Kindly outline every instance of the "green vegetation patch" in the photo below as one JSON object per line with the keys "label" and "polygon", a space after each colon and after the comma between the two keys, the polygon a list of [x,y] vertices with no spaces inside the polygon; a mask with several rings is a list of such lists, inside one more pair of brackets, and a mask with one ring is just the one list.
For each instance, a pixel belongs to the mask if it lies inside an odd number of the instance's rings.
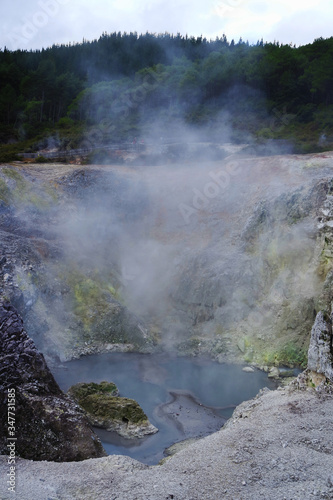
{"label": "green vegetation patch", "polygon": [[89,383],[79,383],[72,386],[69,390],[70,395],[74,397],[78,401],[83,399],[92,394],[99,394],[111,396],[113,397],[118,395],[119,392],[117,386],[112,382],[103,381],[97,384],[93,382]]}
{"label": "green vegetation patch", "polygon": [[65,278],[72,292],[73,302],[73,309],[75,314],[83,324],[85,329],[89,330],[101,317],[107,313],[110,307],[110,300],[113,298],[119,301],[120,297],[119,294],[115,288],[109,283],[103,281],[97,273],[87,276],[77,271],[71,271]]}
{"label": "green vegetation patch", "polygon": [[318,271],[319,276],[325,278],[327,275],[331,270],[333,266],[333,256],[331,248],[331,242],[329,238],[325,237],[325,239],[323,249],[321,253],[319,262]]}
{"label": "green vegetation patch", "polygon": [[290,341],[281,348],[276,350],[265,351],[263,354],[263,359],[264,363],[268,365],[296,367],[306,368],[307,364],[307,349],[303,347],[300,347]]}
{"label": "green vegetation patch", "polygon": [[18,161],[22,158],[18,155],[19,150],[17,145],[5,144],[1,144],[0,147],[0,163],[6,163],[14,161]]}
{"label": "green vegetation patch", "polygon": [[15,168],[4,167],[1,172],[9,178],[14,180],[20,185],[25,184],[23,177]]}
{"label": "green vegetation patch", "polygon": [[4,167],[2,170],[2,174],[15,183],[15,187],[11,190],[13,201],[18,204],[30,205],[37,209],[41,211],[47,210],[50,206],[54,199],[49,195],[47,191],[41,190],[37,193],[34,189],[32,185],[25,179],[23,175],[19,173],[17,169],[13,167]]}
{"label": "green vegetation patch", "polygon": [[108,310],[109,303],[102,289],[91,279],[87,278],[74,285],[74,295],[75,297],[74,312],[80,319],[83,323],[85,328],[90,328],[95,321],[96,316],[102,315]]}
{"label": "green vegetation patch", "polygon": [[115,420],[127,423],[132,423],[137,424],[145,422],[148,420],[146,415],[136,401],[132,399],[115,396],[118,392],[116,385],[111,382],[104,381],[99,384],[93,383],[83,383],[77,384],[71,387],[68,392],[88,414],[95,418],[107,420]]}
{"label": "green vegetation patch", "polygon": [[4,180],[0,178],[0,202],[4,203],[5,205],[9,205],[11,200],[11,193],[9,188]]}
{"label": "green vegetation patch", "polygon": [[93,340],[109,343],[135,343],[141,344],[144,340],[142,333],[137,326],[136,320],[132,320],[129,314],[123,305],[117,286],[117,279],[110,270],[91,270],[84,274],[74,265],[68,264],[58,275],[60,280],[68,291],[68,298],[66,305],[68,312],[74,315],[73,319],[76,324],[75,328],[80,330],[81,339],[89,342]]}
{"label": "green vegetation patch", "polygon": [[53,161],[53,159],[47,158],[42,155],[38,155],[36,159],[35,158],[35,163],[49,163]]}
{"label": "green vegetation patch", "polygon": [[91,313],[96,313],[96,310],[104,309],[107,305],[104,295],[99,287],[92,279],[88,278],[83,280],[76,284],[75,283],[74,291],[76,303],[75,306],[75,313],[82,317],[85,323],[89,324],[90,322]]}
{"label": "green vegetation patch", "polygon": [[146,415],[136,401],[128,398],[112,397],[99,394],[91,394],[82,400],[80,404],[85,410],[93,416],[99,418],[117,420],[126,423],[132,423],[137,424],[145,422],[148,420]]}

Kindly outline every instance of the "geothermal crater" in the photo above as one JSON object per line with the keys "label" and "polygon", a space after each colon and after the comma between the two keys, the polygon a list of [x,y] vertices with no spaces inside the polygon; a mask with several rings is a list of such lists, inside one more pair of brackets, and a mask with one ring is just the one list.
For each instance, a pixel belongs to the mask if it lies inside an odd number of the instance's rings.
{"label": "geothermal crater", "polygon": [[[111,457],[63,465],[19,460],[21,497],[47,499],[51,490],[62,498],[88,498],[94,483],[94,492],[100,499],[109,498],[109,490],[122,498],[160,498],[167,492],[168,498],[216,498],[216,491],[224,491],[225,498],[247,497],[273,499],[272,492],[289,493],[292,498],[304,498],[320,490],[324,498],[331,498],[333,481],[327,473],[332,467],[328,417],[331,413],[331,318],[332,288],[333,153],[309,155],[248,158],[236,155],[217,161],[201,161],[152,167],[9,164],[0,166],[0,292],[11,315],[5,331],[7,348],[13,349],[13,331],[23,350],[26,344],[50,382],[45,401],[35,394],[38,383],[27,379],[20,363],[28,358],[13,355],[13,369],[22,375],[22,404],[39,400],[41,415],[58,397],[82,425],[103,456],[97,436],[90,430],[82,411],[60,393],[44,362],[25,333],[16,311],[22,316],[27,332],[41,351],[65,390],[72,369],[57,372],[59,364],[73,363],[77,374],[87,361],[90,382],[98,367],[92,365],[95,354],[100,365],[101,356],[120,356],[122,368],[130,367],[133,387],[139,383],[141,392],[148,383],[150,395],[157,395],[152,404],[151,419],[169,421],[178,441],[191,435],[186,429],[187,412],[196,412],[210,422],[229,416],[225,407],[239,403],[233,397],[242,393],[239,387],[232,391],[233,402],[205,402],[207,386],[222,394],[204,373],[198,380],[191,374],[189,386],[178,387],[175,380],[168,381],[168,373],[177,374],[176,364],[186,363],[201,366],[206,355],[221,369],[224,361],[248,364],[278,375],[278,367],[305,367],[313,322],[309,369],[290,387],[273,393],[267,392],[237,408],[232,419],[219,431],[176,454],[160,467],[148,467],[129,458]],[[217,378],[228,385],[244,376],[249,383],[257,375],[239,370],[235,375],[221,373]],[[145,442],[140,451],[148,463],[157,463],[160,451],[143,451],[150,439],[156,439],[157,434]],[[160,360],[137,370],[133,356]],[[101,434],[106,446],[125,446]],[[38,437],[51,441],[60,438],[47,433]],[[55,411],[52,429],[58,427],[60,415]],[[197,394],[200,379],[204,382],[203,394]],[[31,476],[41,478],[41,483],[31,485]],[[115,377],[123,372],[109,374],[125,393]],[[175,365],[165,368],[169,355]],[[170,437],[161,434],[167,446]],[[6,469],[6,456],[0,466]],[[182,371],[176,382],[185,378]],[[85,382],[83,374],[76,382]],[[199,426],[195,435],[203,435]],[[117,367],[114,357],[110,366]],[[176,359],[177,355],[193,357]],[[198,423],[193,417],[192,428]]]}
{"label": "geothermal crater", "polygon": [[1,267],[0,280],[1,293],[13,303],[23,317],[27,330],[47,358],[64,361],[90,353],[117,351],[153,352],[161,350],[173,353],[208,355],[219,361],[239,361],[263,366],[277,364],[297,365],[305,362],[310,330],[317,310],[321,308],[326,274],[330,268],[331,256],[327,244],[327,224],[318,225],[318,219],[330,199],[332,156],[321,155],[244,158],[234,155],[219,161],[206,161],[150,167],[10,164],[0,167],[1,195],[0,232]]}

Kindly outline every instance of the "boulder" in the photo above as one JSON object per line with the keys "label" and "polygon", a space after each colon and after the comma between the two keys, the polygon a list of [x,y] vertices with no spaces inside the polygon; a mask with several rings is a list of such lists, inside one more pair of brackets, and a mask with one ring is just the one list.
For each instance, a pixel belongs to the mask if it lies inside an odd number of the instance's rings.
{"label": "boulder", "polygon": [[[76,461],[105,456],[106,454],[98,437],[92,430],[86,417],[78,405],[60,390],[42,355],[24,329],[22,320],[14,307],[7,302],[0,301],[0,418],[1,425],[0,438],[0,454],[8,454],[8,440],[10,436],[18,438],[15,442],[15,451],[16,455],[32,460],[65,461]],[[8,427],[9,417],[12,426]]]}
{"label": "boulder", "polygon": [[91,425],[105,429],[109,431],[113,431],[126,438],[141,438],[147,435],[157,433],[158,429],[150,423],[146,415],[136,401],[132,399],[121,397],[117,397],[118,393],[117,387],[111,382],[103,382],[99,384],[93,383],[81,383],[73,385],[67,393],[74,398],[85,411]]}
{"label": "boulder", "polygon": [[333,364],[332,341],[332,323],[330,318],[325,318],[324,314],[321,310],[317,315],[311,332],[310,346],[308,352],[308,370],[309,370],[323,376],[327,379],[333,382]]}
{"label": "boulder", "polygon": [[278,368],[277,367],[273,367],[269,370],[268,377],[269,378],[278,379],[280,376],[280,372]]}
{"label": "boulder", "polygon": [[248,366],[246,366],[242,368],[242,371],[248,373],[254,373],[255,371],[252,367]]}

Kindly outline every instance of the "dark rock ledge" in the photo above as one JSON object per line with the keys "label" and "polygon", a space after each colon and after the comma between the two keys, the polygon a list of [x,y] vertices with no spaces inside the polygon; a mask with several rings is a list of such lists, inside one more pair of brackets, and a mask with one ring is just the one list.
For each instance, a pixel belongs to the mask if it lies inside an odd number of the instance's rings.
{"label": "dark rock ledge", "polygon": [[0,301],[0,450],[0,454],[8,454],[8,389],[15,389],[15,419],[16,455],[32,460],[65,461],[76,461],[105,456],[106,454],[99,439],[93,431],[80,407],[68,396],[61,391],[45,362],[44,356],[37,350],[34,343],[25,332],[22,320],[13,306],[8,302]]}

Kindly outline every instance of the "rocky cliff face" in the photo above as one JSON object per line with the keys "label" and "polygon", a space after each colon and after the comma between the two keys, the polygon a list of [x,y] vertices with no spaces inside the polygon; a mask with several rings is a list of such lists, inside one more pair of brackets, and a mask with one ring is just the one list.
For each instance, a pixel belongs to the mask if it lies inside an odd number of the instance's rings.
{"label": "rocky cliff face", "polygon": [[3,166],[0,171],[0,293],[11,301],[23,316],[28,332],[45,355],[63,360],[102,350],[127,350],[150,351],[161,348],[183,353],[209,354],[221,361],[232,360],[265,365],[284,364],[305,366],[311,328],[318,310],[330,313],[332,270],[332,176],[333,154],[252,158],[231,157],[218,161],[132,169],[114,166],[22,165]]}
{"label": "rocky cliff face", "polygon": [[45,362],[43,355],[39,353],[33,342],[28,336],[23,327],[23,323],[14,307],[8,303],[0,301],[0,420],[1,424],[0,443],[0,454],[9,454],[8,445],[14,442],[7,439],[15,435],[15,455],[29,459],[57,461],[72,461],[100,457],[105,455],[101,442],[89,425],[87,420],[79,406],[60,390]]}
{"label": "rocky cliff face", "polygon": [[117,253],[118,239],[116,217],[126,217],[127,224],[132,224],[144,208],[144,197],[139,201],[140,194],[135,196],[135,211],[131,197],[132,189],[125,180],[114,176],[111,171],[106,174],[96,168],[87,169],[50,165],[39,167],[18,165],[0,167],[0,295],[10,300],[22,315],[27,329],[39,348],[49,357],[65,359],[85,353],[96,352],[101,348],[145,349],[150,343],[150,338],[143,322],[126,307],[119,291],[121,283]]}
{"label": "rocky cliff face", "polygon": [[[17,491],[21,498],[47,500],[52,490],[59,498],[90,499],[92,494],[102,500],[112,496],[129,499],[175,498],[179,500],[230,499],[322,498],[329,500],[333,496],[332,375],[332,331],[331,304],[333,296],[331,202],[333,154],[256,160],[252,167],[247,161],[241,169],[243,182],[230,183],[223,192],[205,184],[213,178],[207,171],[172,172],[172,183],[168,172],[144,173],[152,209],[147,212],[150,242],[165,242],[166,251],[157,245],[140,245],[142,234],[135,233],[138,244],[133,251],[131,239],[125,239],[129,249],[123,262],[114,246],[104,259],[98,246],[96,250],[103,264],[110,258],[115,269],[132,256],[137,266],[124,266],[121,274],[123,298],[133,311],[140,304],[153,318],[157,342],[162,330],[159,323],[161,316],[165,322],[164,343],[192,352],[212,352],[224,358],[243,357],[273,363],[298,360],[299,349],[306,349],[310,341],[308,369],[289,386],[273,392],[265,391],[253,400],[240,405],[222,430],[185,448],[159,467],[147,467],[128,458],[114,456],[71,464],[48,463],[18,460],[20,475]],[[73,333],[78,331],[74,318],[81,316],[86,338],[90,343],[94,316],[101,306],[92,271],[83,283],[76,279],[71,283],[62,278],[57,282],[45,279],[52,276],[52,265],[61,267],[61,260],[57,260],[57,247],[62,253],[71,239],[56,237],[46,243],[31,241],[23,234],[22,224],[17,221],[17,233],[12,234],[14,216],[6,206],[3,221],[9,221],[10,234],[3,234],[2,249],[11,249],[1,261],[3,291],[17,297],[36,335],[36,326],[46,304],[52,305],[49,319],[41,328],[46,347],[52,332],[58,340],[53,351],[61,352],[56,320],[72,318],[66,340],[70,344]],[[4,337],[1,382],[3,388],[10,384],[7,372],[23,390],[18,403],[34,402],[33,412],[43,412],[43,404],[49,409],[57,398],[57,388],[46,370],[43,357],[37,356],[30,340],[23,333],[22,323],[10,306],[2,304]],[[44,426],[38,443],[42,450],[45,442],[54,445],[52,429],[50,434]],[[59,318],[64,297],[72,295],[67,316]],[[83,257],[74,246],[78,262],[88,264],[94,253],[94,248]],[[29,272],[34,272],[43,268],[43,280],[29,281]],[[4,476],[8,471],[7,457],[1,457],[0,467]],[[3,498],[9,497],[5,484],[0,483],[0,491]],[[157,276],[160,280],[158,293],[151,285]],[[206,193],[206,204],[198,202],[200,193]],[[161,297],[165,300],[163,307],[152,307],[155,299],[159,306]],[[146,293],[145,300],[139,301],[138,289]],[[80,192],[74,175],[72,189]],[[35,380],[32,370],[38,370],[40,381]],[[94,229],[97,219],[91,218],[89,227]],[[172,325],[175,335],[167,335]],[[34,415],[29,405],[26,415]],[[67,405],[65,414],[72,414]]]}
{"label": "rocky cliff face", "polygon": [[[172,284],[169,289],[174,312],[165,319],[170,331],[164,335],[165,344],[175,346],[182,352],[197,353],[209,352],[220,360],[241,360],[262,365],[282,364],[287,365],[306,364],[310,330],[319,309],[328,310],[330,306],[330,284],[324,282],[332,266],[330,227],[328,204],[331,197],[332,154],[303,157],[288,156],[284,157],[245,159],[236,158],[217,165],[211,164],[187,170],[185,186],[180,174],[170,173],[168,182],[173,182],[172,202],[167,204],[169,212],[164,218],[164,224],[173,219],[174,234],[182,231],[182,255],[175,263]],[[184,216],[172,219],[173,202]]]}

